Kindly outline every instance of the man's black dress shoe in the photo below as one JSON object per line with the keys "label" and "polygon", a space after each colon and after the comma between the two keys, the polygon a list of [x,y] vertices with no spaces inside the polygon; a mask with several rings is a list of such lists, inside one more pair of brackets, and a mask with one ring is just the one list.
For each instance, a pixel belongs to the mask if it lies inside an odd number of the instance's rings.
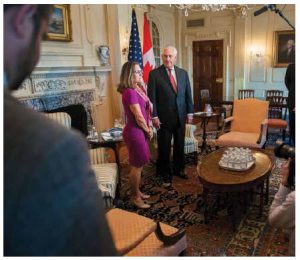
{"label": "man's black dress shoe", "polygon": [[171,186],[172,181],[170,177],[163,177],[163,185],[164,187],[168,187]]}
{"label": "man's black dress shoe", "polygon": [[174,175],[179,177],[183,179],[188,179],[188,176],[183,172],[185,171],[181,171],[179,172],[174,172]]}

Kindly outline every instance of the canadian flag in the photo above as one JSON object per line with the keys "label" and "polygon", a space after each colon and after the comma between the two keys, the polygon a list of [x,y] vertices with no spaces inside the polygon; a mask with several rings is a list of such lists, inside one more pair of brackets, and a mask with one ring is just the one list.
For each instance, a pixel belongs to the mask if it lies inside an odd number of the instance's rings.
{"label": "canadian flag", "polygon": [[145,12],[144,17],[144,26],[143,45],[143,78],[145,83],[147,84],[150,71],[154,69],[155,67],[155,61],[154,54],[152,46],[151,38],[150,33],[149,25]]}

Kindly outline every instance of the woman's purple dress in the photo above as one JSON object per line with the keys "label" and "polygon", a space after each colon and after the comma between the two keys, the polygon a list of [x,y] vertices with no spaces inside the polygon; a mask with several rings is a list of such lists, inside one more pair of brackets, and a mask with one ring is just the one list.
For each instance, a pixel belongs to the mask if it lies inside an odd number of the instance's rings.
{"label": "woman's purple dress", "polygon": [[129,88],[125,89],[122,95],[122,101],[125,113],[126,120],[126,124],[123,130],[123,138],[127,147],[129,155],[129,161],[130,165],[137,167],[141,167],[150,161],[150,153],[148,144],[146,134],[141,127],[139,127],[136,121],[134,116],[129,107],[131,105],[135,104],[139,104],[142,113],[147,123],[149,119],[149,114],[147,111],[149,105],[145,101],[134,89]]}

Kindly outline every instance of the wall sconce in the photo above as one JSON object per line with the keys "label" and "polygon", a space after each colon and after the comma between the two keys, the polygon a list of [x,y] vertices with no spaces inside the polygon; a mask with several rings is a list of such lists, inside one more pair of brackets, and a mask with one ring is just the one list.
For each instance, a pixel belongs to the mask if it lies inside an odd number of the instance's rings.
{"label": "wall sconce", "polygon": [[128,54],[128,47],[124,47],[123,49],[122,47],[122,55],[125,56]]}
{"label": "wall sconce", "polygon": [[254,53],[254,56],[257,58],[261,58],[263,56],[261,52],[262,51],[256,51],[258,52]]}
{"label": "wall sconce", "polygon": [[260,62],[262,59],[264,55],[263,56],[263,51],[261,49],[253,47],[251,47],[250,50],[250,57],[251,59],[255,59],[257,61],[255,62]]}
{"label": "wall sconce", "polygon": [[129,42],[129,30],[126,28],[122,41],[122,51],[121,49],[122,55],[126,57],[128,54],[129,48],[128,50]]}

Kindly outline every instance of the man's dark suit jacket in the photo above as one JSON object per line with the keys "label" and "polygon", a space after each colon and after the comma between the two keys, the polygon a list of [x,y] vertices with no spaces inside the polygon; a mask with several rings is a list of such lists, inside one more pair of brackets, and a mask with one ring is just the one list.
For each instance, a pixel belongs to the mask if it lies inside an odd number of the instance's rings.
{"label": "man's dark suit jacket", "polygon": [[86,142],[80,134],[62,127],[53,121],[21,104],[5,90],[4,95],[4,256],[103,256],[117,255],[105,217],[101,193],[98,189],[95,176],[90,166]]}
{"label": "man's dark suit jacket", "polygon": [[295,107],[295,63],[293,63],[288,65],[285,77],[285,84],[288,90],[289,90],[288,97],[288,106],[290,109],[294,109]]}
{"label": "man's dark suit jacket", "polygon": [[166,68],[163,65],[150,72],[149,76],[148,85],[148,95],[150,99],[153,104],[153,118],[158,116],[163,127],[169,129],[176,125],[179,118],[180,125],[183,126],[185,125],[186,115],[193,112],[193,105],[191,93],[191,89],[189,80],[188,75],[186,71],[174,65],[177,81],[177,95],[174,91],[171,84]]}

